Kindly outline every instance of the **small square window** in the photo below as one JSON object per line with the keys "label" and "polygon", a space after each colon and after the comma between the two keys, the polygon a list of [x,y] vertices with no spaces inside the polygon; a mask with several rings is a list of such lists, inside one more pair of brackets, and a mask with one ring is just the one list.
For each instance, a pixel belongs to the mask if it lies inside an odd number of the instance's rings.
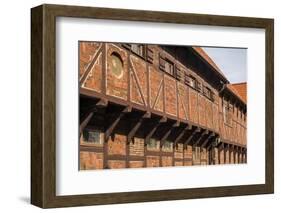
{"label": "small square window", "polygon": [[96,130],[84,130],[83,133],[83,141],[87,143],[100,144],[102,144],[101,136],[101,132]]}
{"label": "small square window", "polygon": [[150,138],[148,142],[147,147],[151,149],[157,149],[158,148],[158,144],[156,139],[152,138]]}
{"label": "small square window", "polygon": [[172,150],[173,148],[173,143],[170,141],[166,141],[168,140],[164,141],[162,148],[164,150]]}

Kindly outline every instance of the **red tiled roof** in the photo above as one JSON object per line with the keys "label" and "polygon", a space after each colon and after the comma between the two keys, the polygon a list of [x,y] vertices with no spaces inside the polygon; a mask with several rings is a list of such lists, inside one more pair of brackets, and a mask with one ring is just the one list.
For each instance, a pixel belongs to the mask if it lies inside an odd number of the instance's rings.
{"label": "red tiled roof", "polygon": [[[247,102],[247,83],[245,82],[242,83],[228,84],[225,86],[233,93],[242,101],[246,104]],[[215,63],[205,51],[200,47],[192,47],[197,53],[219,73],[227,80],[227,79],[223,73]]]}
{"label": "red tiled roof", "polygon": [[247,100],[247,83],[245,82],[241,83],[238,83],[232,84],[232,86],[237,92],[242,99],[246,104]]}
{"label": "red tiled roof", "polygon": [[200,47],[191,47],[205,60],[219,73],[226,79],[227,79],[223,73],[215,63],[205,51]]}

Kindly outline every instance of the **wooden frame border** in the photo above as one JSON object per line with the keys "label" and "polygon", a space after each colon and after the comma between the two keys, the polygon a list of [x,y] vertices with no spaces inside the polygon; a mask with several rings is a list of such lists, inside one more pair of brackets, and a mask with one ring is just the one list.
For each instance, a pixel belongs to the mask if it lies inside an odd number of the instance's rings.
{"label": "wooden frame border", "polygon": [[[274,193],[274,188],[274,75],[274,19],[240,17],[192,14],[148,11],[71,6],[57,5],[42,5],[31,9],[31,115],[31,204],[44,208],[91,205],[155,201],[215,197]],[[131,192],[97,194],[60,196],[56,196],[56,153],[55,149],[56,141],[56,87],[55,82],[56,70],[55,66],[56,60],[55,54],[56,20],[58,16],[69,17],[137,21],[171,23],[237,27],[258,28],[265,29],[266,35],[266,115],[265,124],[266,122],[266,147],[265,151],[266,157],[266,180],[265,184],[238,186],[216,187],[185,189],[178,189],[151,191]]]}

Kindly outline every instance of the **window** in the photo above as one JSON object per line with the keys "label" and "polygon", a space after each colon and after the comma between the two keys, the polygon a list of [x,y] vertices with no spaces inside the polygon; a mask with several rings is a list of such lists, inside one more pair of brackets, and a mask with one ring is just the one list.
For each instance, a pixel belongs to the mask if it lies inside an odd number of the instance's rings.
{"label": "window", "polygon": [[167,141],[167,139],[163,144],[162,148],[163,150],[167,150],[172,151],[173,149],[173,143],[171,141]]}
{"label": "window", "polygon": [[189,84],[192,88],[196,88],[196,80],[193,76],[189,76]]}
{"label": "window", "polygon": [[200,93],[202,90],[202,84],[200,82],[196,81],[196,88]]}
{"label": "window", "polygon": [[110,55],[110,69],[112,73],[115,77],[119,79],[123,77],[124,71],[123,66],[123,62],[121,57],[118,53],[114,52]]}
{"label": "window", "polygon": [[224,102],[223,105],[223,111],[224,123],[229,124],[227,125],[231,125],[232,118],[231,114],[232,110],[232,105],[228,102]]}
{"label": "window", "polygon": [[144,53],[145,53],[144,49],[144,45],[142,44],[131,44],[131,48],[132,52],[133,52],[138,55],[142,57],[146,56],[145,55]]}
{"label": "window", "polygon": [[183,81],[184,83],[185,79],[184,71],[180,69],[180,68],[176,66],[176,77],[179,81]]}
{"label": "window", "polygon": [[154,58],[154,54],[153,49],[148,46],[146,48],[146,59],[149,63],[153,63]]}
{"label": "window", "polygon": [[158,143],[156,139],[152,138],[150,138],[147,145],[147,148],[154,149],[158,149]]}
{"label": "window", "polygon": [[84,130],[83,133],[83,141],[87,143],[98,144],[102,144],[101,136],[101,132],[97,130]]}
{"label": "window", "polygon": [[160,54],[159,57],[159,66],[160,70],[161,70],[173,76],[174,76],[175,72],[174,71],[174,63],[166,58],[164,57]]}
{"label": "window", "polygon": [[204,89],[204,95],[208,98],[212,100],[213,98],[212,92],[210,88],[206,87]]}
{"label": "window", "polygon": [[184,82],[187,86],[188,85],[190,84],[189,77],[185,72],[184,78]]}
{"label": "window", "polygon": [[174,75],[174,65],[171,61],[167,60],[166,59],[165,66],[165,72],[171,74],[169,75]]}

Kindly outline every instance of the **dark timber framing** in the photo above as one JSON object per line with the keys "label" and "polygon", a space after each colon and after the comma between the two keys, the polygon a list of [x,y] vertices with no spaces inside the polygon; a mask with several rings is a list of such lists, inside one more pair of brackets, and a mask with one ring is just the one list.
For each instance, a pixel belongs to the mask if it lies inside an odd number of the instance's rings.
{"label": "dark timber framing", "polygon": [[[32,8],[31,19],[31,43],[32,47],[31,52],[31,110],[32,114],[31,121],[31,203],[42,208],[89,205],[140,202],[197,198],[273,193],[274,189],[274,113],[273,109],[274,103],[274,74],[273,70],[274,58],[274,36],[274,23],[272,19],[206,15],[160,12],[116,9],[82,7],[59,5],[45,5],[47,4]],[[138,21],[165,23],[190,24],[216,26],[239,27],[258,28],[265,29],[266,39],[266,45],[265,49],[266,53],[266,117],[265,121],[266,131],[266,137],[265,156],[266,160],[265,175],[265,183],[239,186],[229,186],[211,187],[188,189],[178,189],[132,192],[76,195],[60,196],[56,195],[56,100],[56,59],[55,55],[56,47],[56,17],[87,18]],[[79,94],[99,96],[99,94],[93,91],[89,92],[81,89]],[[215,149],[215,136],[206,149]],[[109,102],[117,100],[113,98],[110,100],[105,97],[100,97],[105,99]],[[131,104],[137,110],[139,106]],[[174,120],[173,116],[166,116],[166,120],[170,117]],[[153,109],[149,111],[153,114]]]}

